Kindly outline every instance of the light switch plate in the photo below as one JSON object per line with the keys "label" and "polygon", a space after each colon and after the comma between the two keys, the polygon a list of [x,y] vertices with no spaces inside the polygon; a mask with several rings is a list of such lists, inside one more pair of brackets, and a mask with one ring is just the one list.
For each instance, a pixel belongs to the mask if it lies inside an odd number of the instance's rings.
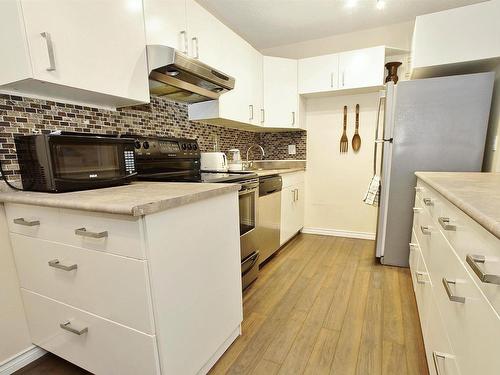
{"label": "light switch plate", "polygon": [[296,153],[296,145],[288,145],[288,151],[289,155],[295,155]]}

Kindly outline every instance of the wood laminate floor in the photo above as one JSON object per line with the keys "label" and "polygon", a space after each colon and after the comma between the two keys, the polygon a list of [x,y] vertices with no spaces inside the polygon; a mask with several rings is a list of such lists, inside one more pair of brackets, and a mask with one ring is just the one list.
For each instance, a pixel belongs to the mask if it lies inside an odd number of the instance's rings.
{"label": "wood laminate floor", "polygon": [[[225,353],[211,371],[209,375],[230,374],[280,374],[395,375],[424,375],[428,374],[417,309],[408,269],[382,266],[374,259],[374,241],[307,235],[300,234],[284,248],[262,269],[258,279],[244,294],[244,318],[241,335]],[[25,375],[55,374],[62,375],[89,374],[51,355],[49,372],[42,370],[36,365],[20,372]],[[58,360],[65,368],[58,367]]]}

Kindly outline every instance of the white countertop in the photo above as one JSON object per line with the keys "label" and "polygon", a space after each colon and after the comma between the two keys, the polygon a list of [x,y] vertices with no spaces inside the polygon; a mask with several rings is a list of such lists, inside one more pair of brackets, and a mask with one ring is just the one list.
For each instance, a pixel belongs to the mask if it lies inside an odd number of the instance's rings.
{"label": "white countertop", "polygon": [[5,202],[89,211],[138,216],[149,214],[238,190],[239,186],[235,184],[215,183],[187,183],[165,182],[134,182],[129,185],[99,189],[62,193],[48,193],[16,191],[12,190],[0,193],[0,202]]}
{"label": "white countertop", "polygon": [[500,173],[458,172],[415,172],[416,176],[436,190],[452,203],[463,211],[473,219],[498,238],[500,238]]}

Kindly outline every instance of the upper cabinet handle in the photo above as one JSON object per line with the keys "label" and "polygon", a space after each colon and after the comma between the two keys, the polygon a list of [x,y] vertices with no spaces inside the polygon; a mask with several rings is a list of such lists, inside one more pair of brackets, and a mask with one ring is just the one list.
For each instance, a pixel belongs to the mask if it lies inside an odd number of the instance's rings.
{"label": "upper cabinet handle", "polygon": [[253,120],[254,118],[254,107],[251,103],[249,106],[249,120]]}
{"label": "upper cabinet handle", "polygon": [[183,38],[183,40],[184,48],[183,53],[187,55],[188,53],[188,41],[187,32],[184,30],[183,29],[180,33],[180,34]]}
{"label": "upper cabinet handle", "polygon": [[500,275],[490,274],[486,273],[479,264],[483,264],[486,262],[486,258],[482,255],[478,255],[468,254],[466,257],[466,261],[470,266],[479,279],[484,283],[488,283],[493,284],[500,285]]}
{"label": "upper cabinet handle", "polygon": [[56,69],[54,54],[54,50],[52,41],[50,33],[46,32],[43,32],[40,34],[46,41],[47,48],[49,60],[49,67],[45,69],[48,71],[55,71]]}
{"label": "upper cabinet handle", "polygon": [[292,115],[292,126],[296,125],[295,124],[295,120],[296,122],[295,117],[295,113],[293,110]]}
{"label": "upper cabinet handle", "polygon": [[431,198],[423,198],[423,201],[426,206],[434,206],[434,204]]}
{"label": "upper cabinet handle", "polygon": [[456,281],[452,281],[447,279],[443,276],[442,281],[444,287],[450,301],[460,303],[465,303],[465,297],[455,295],[451,290],[450,285],[451,284],[456,285]]}
{"label": "upper cabinet handle", "polygon": [[72,264],[68,266],[61,264],[59,260],[58,259],[54,259],[54,260],[49,261],[48,264],[51,268],[52,267],[66,271],[70,271],[75,270],[78,268],[77,264]]}
{"label": "upper cabinet handle", "polygon": [[91,232],[86,230],[88,229],[84,228],[80,228],[75,230],[75,235],[84,236],[82,237],[99,238],[104,238],[108,237],[108,233],[107,231],[97,232]]}
{"label": "upper cabinet handle", "polygon": [[331,72],[330,78],[330,82],[332,89],[334,86],[334,74],[335,73]]}
{"label": "upper cabinet handle", "polygon": [[342,74],[342,87],[346,86],[345,85],[345,71],[343,71]]}
{"label": "upper cabinet handle", "polygon": [[261,123],[264,124],[265,120],[265,110],[263,109],[261,109]]}
{"label": "upper cabinet handle", "polygon": [[450,223],[450,219],[445,217],[439,217],[438,220],[439,224],[441,225],[444,230],[449,231],[456,231],[456,226],[451,224]]}
{"label": "upper cabinet handle", "polygon": [[38,226],[40,225],[40,221],[38,220],[34,220],[30,221],[23,218],[17,218],[13,220],[14,223],[20,225],[32,227],[33,226]]}
{"label": "upper cabinet handle", "polygon": [[192,46],[193,49],[195,54],[194,57],[195,59],[199,59],[199,46],[198,37],[193,37],[192,40],[193,45]]}

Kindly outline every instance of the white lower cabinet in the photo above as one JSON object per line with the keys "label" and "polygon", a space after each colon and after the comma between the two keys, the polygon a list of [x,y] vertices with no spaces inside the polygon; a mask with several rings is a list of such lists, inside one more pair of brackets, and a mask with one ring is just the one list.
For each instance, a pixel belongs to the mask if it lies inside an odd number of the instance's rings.
{"label": "white lower cabinet", "polygon": [[[193,203],[140,217],[118,215],[6,203],[6,215],[31,338],[33,343],[97,375],[203,374],[207,372],[239,334],[243,316],[242,307],[238,193],[234,191]],[[85,237],[90,243],[80,242],[80,236],[75,236],[75,227],[108,233],[100,238]],[[134,236],[134,241],[126,242],[127,236]]]}
{"label": "white lower cabinet", "polygon": [[281,246],[302,229],[304,224],[304,171],[282,175],[282,181],[283,183],[281,195],[281,218],[280,241]]}
{"label": "white lower cabinet", "polygon": [[[476,271],[466,259],[466,252],[475,251],[477,257],[485,256],[486,262],[494,262],[500,255],[500,241],[462,212],[429,186],[419,180],[415,201],[413,233],[410,245],[410,266],[426,350],[430,373],[438,375],[447,374],[497,374],[500,367],[500,358],[498,354],[498,341],[500,337],[500,318],[496,308],[500,292],[500,285],[485,283],[476,275]],[[467,251],[465,243],[457,239],[461,232],[469,239]],[[483,270],[484,264],[479,262],[479,268]],[[487,284],[488,288],[484,289],[483,284]],[[486,238],[491,242],[481,241]],[[494,267],[486,270],[494,271]],[[494,288],[496,293],[491,293]]]}

